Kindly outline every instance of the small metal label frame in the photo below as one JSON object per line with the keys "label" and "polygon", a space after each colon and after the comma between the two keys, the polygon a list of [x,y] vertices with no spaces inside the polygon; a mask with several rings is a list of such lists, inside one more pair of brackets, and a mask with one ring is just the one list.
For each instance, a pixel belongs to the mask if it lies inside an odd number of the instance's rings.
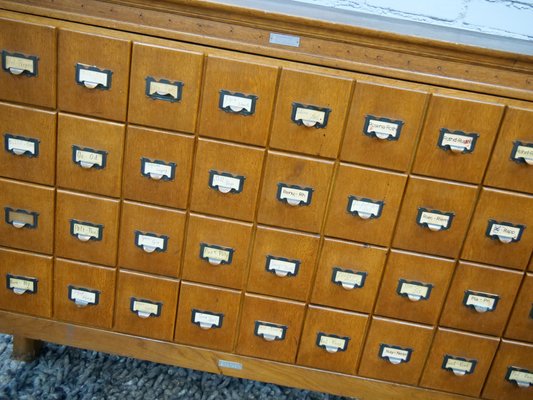
{"label": "small metal label frame", "polygon": [[38,290],[38,279],[31,277],[19,276],[7,273],[6,276],[6,285],[7,289],[13,291],[15,294],[20,295],[28,293],[29,294],[36,294]]}
{"label": "small metal label frame", "polygon": [[9,52],[5,50],[2,50],[2,69],[5,71],[14,75],[21,75],[29,77],[36,77],[38,74],[38,62],[39,58],[36,56],[30,56],[15,52]]}
{"label": "small metal label frame", "polygon": [[417,224],[421,226],[429,229],[432,231],[441,231],[450,229],[455,213],[453,212],[445,212],[428,208],[423,207],[419,207],[416,219]]}
{"label": "small metal label frame", "polygon": [[399,140],[404,123],[403,121],[399,120],[395,120],[387,118],[382,117],[378,117],[371,115],[365,115],[365,122],[363,130],[363,134],[366,136],[382,140],[395,141]]}
{"label": "small metal label frame", "polygon": [[310,206],[314,189],[310,187],[306,187],[295,185],[290,185],[283,183],[278,183],[278,189],[276,195],[277,200],[284,203],[288,204],[292,206]]}
{"label": "small metal label frame", "polygon": [[472,374],[475,369],[477,364],[477,360],[473,359],[468,359],[451,355],[446,354],[443,359],[443,362],[441,368],[445,370],[453,372],[456,376],[460,376]]}
{"label": "small metal label frame", "polygon": [[156,100],[161,100],[171,102],[177,102],[181,101],[184,83],[180,81],[171,81],[167,79],[160,79],[158,80],[150,76],[145,77],[146,82],[145,93],[147,97]]}
{"label": "small metal label frame", "polygon": [[206,261],[212,265],[231,264],[233,256],[235,250],[233,248],[210,244],[204,243],[200,243],[200,258]]}
{"label": "small metal label frame", "polygon": [[268,272],[280,277],[292,277],[297,275],[302,261],[295,259],[290,259],[282,257],[278,257],[267,255],[266,259],[265,270]]}
{"label": "small metal label frame", "polygon": [[223,313],[218,313],[196,309],[192,309],[191,316],[191,322],[196,325],[205,330],[215,328],[221,328],[223,323],[224,315]]}
{"label": "small metal label frame", "polygon": [[507,222],[499,222],[493,219],[489,219],[487,228],[486,232],[486,236],[493,240],[498,240],[503,243],[506,244],[514,242],[519,242],[526,227],[525,225],[519,224],[514,224]]}
{"label": "small metal label frame", "polygon": [[145,299],[132,297],[130,299],[130,311],[136,314],[141,318],[160,317],[162,309],[163,303]]}
{"label": "small metal label frame", "polygon": [[379,349],[378,356],[383,359],[391,363],[396,365],[402,363],[406,363],[410,361],[413,349],[409,348],[405,348],[398,346],[381,343]]}
{"label": "small metal label frame", "polygon": [[331,109],[326,107],[321,107],[293,102],[292,105],[291,120],[299,126],[303,125],[307,127],[313,127],[318,129],[326,127],[329,119],[329,114],[331,113]]}
{"label": "small metal label frame", "polygon": [[280,341],[285,339],[288,327],[284,325],[276,324],[268,322],[259,321],[255,320],[254,335],[262,338],[267,341]]}
{"label": "small metal label frame", "polygon": [[230,173],[225,172],[221,172],[214,170],[209,170],[209,177],[208,186],[213,189],[225,194],[228,193],[237,194],[242,192],[245,180],[245,176],[239,175],[234,175]]}
{"label": "small metal label frame", "polygon": [[500,297],[499,295],[481,292],[470,290],[466,290],[462,302],[465,307],[470,308],[480,313],[491,312],[495,310],[499,301]]}
{"label": "small metal label frame", "polygon": [[155,233],[139,231],[140,230],[135,230],[135,246],[139,248],[148,253],[158,252],[156,253],[166,252],[168,244],[169,237],[166,235],[159,235]]}
{"label": "small metal label frame", "polygon": [[219,103],[219,108],[225,112],[249,116],[254,114],[257,100],[258,100],[258,96],[254,95],[247,95],[242,93],[227,91],[229,90],[220,90]]}
{"label": "small metal label frame", "polygon": [[69,285],[68,288],[68,299],[73,302],[79,307],[83,307],[97,305],[99,304],[100,295],[100,291],[86,288]]}
{"label": "small metal label frame", "polygon": [[533,165],[533,143],[530,143],[517,140],[513,142],[513,148],[511,152],[510,159],[515,162],[519,164]]}
{"label": "small metal label frame", "polygon": [[241,370],[244,368],[243,367],[242,363],[224,360],[219,360],[218,362],[218,366],[221,368],[228,368],[237,370]]}
{"label": "small metal label frame", "polygon": [[103,150],[98,150],[86,147],[82,147],[77,145],[72,145],[72,161],[76,164],[85,169],[105,169],[107,162],[107,151]]}
{"label": "small metal label frame", "polygon": [[533,371],[521,367],[509,366],[506,373],[505,378],[507,381],[515,384],[521,388],[526,388],[533,387]]}
{"label": "small metal label frame", "polygon": [[6,151],[14,155],[30,157],[31,158],[38,157],[39,153],[39,148],[40,140],[35,138],[30,138],[22,136],[15,135],[8,133],[4,133],[4,147]]}
{"label": "small metal label frame", "polygon": [[357,216],[363,219],[376,219],[380,217],[382,213],[383,208],[385,204],[383,200],[374,200],[367,198],[352,195],[348,196],[347,212],[352,215]]}
{"label": "small metal label frame", "polygon": [[79,63],[77,63],[75,67],[75,80],[77,84],[85,87],[89,89],[109,90],[111,88],[112,80],[112,76],[113,72],[108,69],[102,69],[95,66],[91,66]]}
{"label": "small metal label frame", "polygon": [[166,162],[161,160],[151,159],[142,156],[141,161],[141,175],[147,178],[157,180],[168,181],[172,181],[175,179],[176,163],[172,162]]}
{"label": "small metal label frame", "polygon": [[103,237],[103,233],[104,225],[81,221],[73,219],[70,219],[70,234],[75,237],[79,240],[84,242],[89,241],[101,241]]}
{"label": "small metal label frame", "polygon": [[351,290],[356,288],[360,288],[364,287],[364,286],[368,272],[356,271],[349,269],[343,269],[339,267],[334,267],[332,270],[332,275],[331,280],[334,284],[342,287],[347,290]]}
{"label": "small metal label frame", "polygon": [[38,225],[38,221],[39,213],[22,209],[17,209],[10,207],[4,207],[5,215],[5,222],[10,225],[14,227],[19,229],[24,228],[36,229]]}
{"label": "small metal label frame", "polygon": [[321,332],[317,333],[316,345],[321,348],[325,350],[329,353],[343,352],[347,350],[348,344],[350,340],[350,337],[344,336],[340,336],[333,334],[328,334]]}
{"label": "small metal label frame", "polygon": [[300,45],[300,37],[298,36],[276,33],[271,32],[269,36],[269,43],[272,44],[282,45],[284,46],[299,47]]}
{"label": "small metal label frame", "polygon": [[396,291],[399,296],[408,298],[409,300],[413,301],[428,300],[430,296],[432,289],[434,285],[430,283],[425,283],[417,281],[412,281],[401,278],[398,282],[397,290]]}
{"label": "small metal label frame", "polygon": [[451,151],[455,153],[464,153],[462,154],[471,153],[474,151],[475,147],[479,134],[475,133],[466,133],[460,130],[452,131],[446,128],[441,128],[439,135],[437,146],[445,151]]}

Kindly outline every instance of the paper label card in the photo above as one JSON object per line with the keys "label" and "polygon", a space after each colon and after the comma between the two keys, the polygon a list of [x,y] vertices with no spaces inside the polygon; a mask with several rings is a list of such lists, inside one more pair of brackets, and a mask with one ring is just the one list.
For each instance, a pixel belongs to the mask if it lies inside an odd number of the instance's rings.
{"label": "paper label card", "polygon": [[16,228],[23,228],[36,229],[38,225],[38,219],[39,213],[22,209],[17,209],[9,207],[4,207],[5,222],[10,225]]}
{"label": "paper label card", "polygon": [[242,93],[232,92],[225,90],[220,90],[219,104],[219,108],[224,111],[230,113],[238,114],[242,115],[247,116],[251,115],[255,113],[255,106],[259,96],[253,95],[247,95]]}
{"label": "paper label card", "polygon": [[433,285],[428,283],[419,282],[415,281],[411,281],[403,279],[399,279],[397,290],[397,294],[403,297],[406,297],[413,301],[425,300],[429,299],[430,295]]}
{"label": "paper label card", "polygon": [[454,374],[459,376],[463,375],[472,374],[474,371],[477,364],[477,360],[463,358],[450,355],[444,355],[443,361],[442,368],[446,370],[452,371]]}
{"label": "paper label card", "polygon": [[513,382],[519,386],[519,387],[526,388],[533,386],[533,371],[523,368],[513,366],[509,366],[506,375],[505,379],[508,381]]}
{"label": "paper label card", "polygon": [[223,320],[224,314],[220,313],[217,313],[195,309],[193,309],[192,312],[191,320],[193,324],[198,325],[201,329],[221,328]]}
{"label": "paper label card", "polygon": [[345,289],[350,290],[356,288],[363,288],[367,276],[367,272],[355,271],[348,269],[343,269],[339,267],[334,267],[332,270],[332,282],[337,285],[341,286]]}
{"label": "paper label card", "polygon": [[13,275],[8,273],[6,276],[6,285],[8,289],[19,295],[27,293],[29,294],[33,294],[37,293],[38,283],[38,279],[31,277],[26,277]]}
{"label": "paper label card", "polygon": [[363,219],[375,219],[381,216],[384,205],[384,201],[374,200],[367,198],[350,195],[348,198],[347,212],[352,215],[357,216]]}
{"label": "paper label card", "polygon": [[103,150],[98,150],[86,147],[82,147],[77,145],[72,145],[72,161],[76,164],[85,169],[93,168],[94,169],[103,169],[106,167],[107,159],[107,151]]}
{"label": "paper label card", "polygon": [[349,337],[341,336],[319,332],[317,335],[316,345],[330,353],[341,352],[346,351],[350,339]]}
{"label": "paper label card", "polygon": [[488,224],[486,232],[486,236],[494,240],[498,240],[503,243],[508,244],[506,243],[516,242],[520,241],[524,230],[525,230],[526,226],[521,224],[514,224],[507,222],[499,222],[495,220],[489,219]]}
{"label": "paper label card", "polygon": [[328,121],[331,109],[324,107],[319,107],[310,105],[306,105],[299,103],[293,103],[292,106],[291,120],[296,124],[300,126],[303,125],[307,127],[324,128],[327,126]]}
{"label": "paper label card", "polygon": [[413,350],[409,348],[402,348],[402,347],[385,344],[380,344],[379,357],[387,360],[393,364],[405,363],[410,361],[411,355]]}
{"label": "paper label card", "polygon": [[495,310],[499,301],[499,296],[495,294],[491,294],[487,293],[477,292],[470,290],[466,290],[463,300],[463,305],[469,308],[471,308],[481,313],[486,312],[490,312]]}
{"label": "paper label card", "polygon": [[10,153],[18,156],[23,155],[31,158],[39,156],[39,148],[40,140],[35,138],[31,138],[6,133],[4,136],[4,147],[6,151]]}
{"label": "paper label card", "polygon": [[146,83],[145,94],[150,98],[156,100],[160,100],[172,102],[179,102],[182,97],[183,86],[184,86],[183,82],[177,81],[173,81],[166,79],[161,79],[157,80],[150,76],[145,77]]}
{"label": "paper label card", "polygon": [[443,127],[440,131],[438,142],[438,147],[446,151],[451,151],[455,153],[473,153],[479,134],[475,133],[466,133],[458,130],[456,131],[452,131]]}
{"label": "paper label card", "polygon": [[10,73],[14,75],[21,75],[29,77],[33,77],[37,76],[38,70],[38,57],[25,55],[21,53],[11,52],[5,51],[7,50],[2,50],[2,66],[3,70]]}
{"label": "paper label card", "polygon": [[103,230],[104,226],[101,224],[96,224],[89,222],[84,222],[72,219],[70,221],[70,231],[71,235],[76,237],[82,241],[101,241],[103,237]]}
{"label": "paper label card", "polygon": [[280,257],[276,257],[269,255],[266,258],[266,265],[265,267],[266,271],[274,274],[281,277],[289,276],[290,277],[297,276],[301,262],[300,260],[293,260],[286,258]]}
{"label": "paper label card", "polygon": [[160,235],[153,233],[149,233],[136,230],[135,233],[135,245],[140,248],[149,253],[156,252],[165,252],[167,249],[168,241],[169,237],[165,235]]}
{"label": "paper label card", "polygon": [[275,324],[274,323],[259,321],[255,321],[254,334],[268,341],[283,340],[285,339],[287,328],[287,326]]}
{"label": "paper label card", "polygon": [[234,175],[230,173],[225,172],[221,172],[214,170],[209,170],[209,179],[208,183],[209,187],[222,193],[230,193],[237,194],[242,192],[244,184],[245,177],[241,175]]}
{"label": "paper label card", "polygon": [[97,305],[99,302],[100,293],[98,290],[94,290],[85,288],[77,287],[70,285],[68,287],[68,296],[69,300],[74,302],[77,306],[84,307],[90,305]]}
{"label": "paper label card", "polygon": [[277,197],[278,201],[286,203],[292,206],[307,206],[311,204],[312,196],[314,189],[309,187],[305,187],[294,185],[290,185],[283,183],[278,183]]}
{"label": "paper label card", "polygon": [[204,243],[200,243],[200,258],[207,261],[212,265],[227,264],[231,264],[233,256],[234,249],[217,245],[210,244]]}
{"label": "paper label card", "polygon": [[511,157],[510,155],[511,160],[519,164],[529,165],[533,165],[533,143],[530,143],[522,141],[513,141],[513,148],[511,152]]}
{"label": "paper label card", "polygon": [[176,167],[176,163],[172,162],[167,162],[159,160],[155,160],[143,157],[141,159],[141,175],[150,179],[166,181],[170,181],[174,180],[175,176]]}
{"label": "paper label card", "polygon": [[425,227],[433,231],[437,231],[448,230],[451,226],[454,215],[454,212],[445,212],[437,210],[433,210],[426,208],[420,207],[418,210],[417,218],[416,220],[418,225]]}
{"label": "paper label card", "polygon": [[387,118],[382,117],[378,117],[371,115],[365,115],[365,122],[363,130],[363,134],[366,136],[382,140],[395,141],[399,140],[404,122],[400,120],[395,120]]}
{"label": "paper label card", "polygon": [[77,63],[75,69],[75,79],[76,83],[85,87],[91,89],[109,90],[111,88],[112,74],[111,70],[99,68],[95,66],[91,66],[79,63]]}
{"label": "paper label card", "polygon": [[144,299],[134,298],[136,297],[131,297],[130,302],[130,310],[142,318],[155,317],[160,317],[162,308],[163,303]]}

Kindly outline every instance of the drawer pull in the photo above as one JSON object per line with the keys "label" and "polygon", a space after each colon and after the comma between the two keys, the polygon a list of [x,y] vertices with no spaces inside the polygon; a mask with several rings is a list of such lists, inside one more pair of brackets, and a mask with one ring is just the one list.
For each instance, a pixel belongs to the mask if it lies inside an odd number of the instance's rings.
{"label": "drawer pull", "polygon": [[144,251],[148,253],[159,252],[165,252],[167,249],[168,241],[169,237],[165,235],[159,235],[154,233],[142,232],[135,229],[135,246],[139,247]]}
{"label": "drawer pull", "polygon": [[215,170],[209,170],[209,181],[208,183],[209,187],[222,193],[232,193],[236,194],[242,192],[245,179],[245,177],[240,175],[235,175],[225,172],[219,172]]}
{"label": "drawer pull", "polygon": [[220,90],[219,104],[219,108],[224,111],[229,113],[233,113],[242,115],[247,116],[254,114],[257,100],[258,100],[258,96],[254,95],[247,95],[242,93],[232,92],[225,90]]}
{"label": "drawer pull", "polygon": [[101,241],[103,236],[103,232],[104,226],[101,224],[96,224],[88,222],[84,222],[72,219],[70,221],[70,234],[75,237],[79,240],[83,242],[91,241]]}
{"label": "drawer pull", "polygon": [[175,176],[176,164],[173,162],[167,162],[159,160],[153,160],[142,156],[141,161],[141,175],[150,179],[157,180],[170,181],[174,180]]}
{"label": "drawer pull", "polygon": [[518,387],[522,388],[526,388],[533,387],[533,371],[519,367],[509,366],[506,374],[505,379],[510,382],[515,383]]}
{"label": "drawer pull", "polygon": [[300,126],[303,125],[307,127],[324,128],[327,126],[330,112],[331,114],[331,109],[324,107],[319,107],[311,105],[305,105],[300,103],[292,103],[292,107],[291,120],[296,124]]}
{"label": "drawer pull", "polygon": [[462,376],[473,373],[477,364],[477,360],[453,356],[448,354],[443,357],[442,369],[450,371],[457,376]]}
{"label": "drawer pull", "polygon": [[23,155],[29,157],[37,157],[39,154],[39,145],[40,141],[39,139],[31,138],[5,133],[4,136],[4,140],[5,150],[10,153],[19,156]]}
{"label": "drawer pull", "polygon": [[157,80],[150,76],[146,76],[146,83],[145,94],[152,99],[156,100],[160,100],[172,102],[178,102],[182,99],[183,82],[177,81],[171,81],[167,79],[163,79]]}
{"label": "drawer pull", "polygon": [[473,152],[479,135],[476,133],[466,133],[460,130],[452,131],[445,128],[441,128],[438,141],[438,147],[445,151],[451,151],[458,154],[461,153],[465,154]]}
{"label": "drawer pull", "polygon": [[417,216],[416,220],[418,225],[425,227],[434,232],[446,230],[450,228],[455,214],[452,212],[445,212],[422,207],[419,207]]}
{"label": "drawer pull", "polygon": [[2,68],[6,71],[14,75],[22,75],[30,77],[34,77],[37,76],[38,68],[38,56],[29,56],[19,53],[12,53],[2,49]]}
{"label": "drawer pull", "polygon": [[409,348],[404,348],[397,346],[385,344],[381,343],[379,351],[379,357],[395,365],[402,363],[406,363],[410,361],[413,350]]}
{"label": "drawer pull", "polygon": [[411,281],[403,279],[399,279],[397,290],[397,294],[403,297],[407,297],[408,299],[414,302],[429,299],[433,286],[433,284],[414,281]]}
{"label": "drawer pull", "polygon": [[13,275],[8,273],[6,276],[7,289],[18,295],[29,294],[36,294],[38,287],[38,279],[36,278],[20,276]]}
{"label": "drawer pull", "polygon": [[76,83],[90,89],[110,90],[111,86],[112,71],[107,69],[101,69],[95,66],[91,66],[79,63],[77,63],[75,69],[76,72],[75,77]]}
{"label": "drawer pull", "polygon": [[134,313],[138,315],[138,317],[145,319],[151,317],[160,317],[163,303],[139,298],[131,297],[130,302],[130,310]]}
{"label": "drawer pull", "polygon": [[346,351],[350,338],[348,337],[331,334],[327,334],[320,332],[317,335],[316,345],[321,348],[325,349],[329,353],[333,353],[342,352]]}
{"label": "drawer pull", "polygon": [[514,224],[507,222],[497,222],[496,220],[490,219],[488,222],[488,226],[486,232],[486,236],[494,240],[498,240],[502,243],[507,244],[520,241],[524,230],[527,226],[519,224]]}
{"label": "drawer pull", "polygon": [[37,228],[38,223],[38,219],[39,213],[22,209],[16,209],[9,207],[5,207],[5,222],[10,225],[18,229],[24,228],[28,228],[33,229]]}
{"label": "drawer pull", "polygon": [[473,291],[471,290],[466,290],[463,299],[463,305],[469,308],[473,309],[479,313],[491,312],[495,310],[498,303],[500,297],[498,296],[499,295]]}
{"label": "drawer pull", "polygon": [[85,147],[81,147],[77,145],[72,145],[72,161],[76,164],[85,169],[103,169],[106,167],[107,159],[107,152],[103,150],[96,150],[91,148]]}
{"label": "drawer pull", "polygon": [[379,218],[381,216],[384,204],[384,201],[374,200],[366,198],[350,195],[348,199],[347,211],[352,215],[357,216],[364,220],[371,219]]}
{"label": "drawer pull", "polygon": [[346,290],[352,290],[356,288],[360,288],[364,287],[365,281],[367,276],[367,272],[354,271],[349,269],[343,269],[339,267],[334,267],[332,270],[332,282],[337,285],[341,286]]}
{"label": "drawer pull", "polygon": [[200,243],[200,258],[206,261],[212,265],[231,264],[234,252],[234,249],[232,248],[209,244],[204,243]]}
{"label": "drawer pull", "polygon": [[277,341],[284,340],[286,335],[287,327],[288,326],[276,324],[268,322],[259,321],[255,321],[255,325],[254,332],[255,335],[262,338],[267,341]]}
{"label": "drawer pull", "polygon": [[276,257],[269,255],[266,258],[266,265],[265,267],[266,271],[274,274],[279,277],[292,277],[297,275],[301,262],[300,260],[293,260],[281,257]]}
{"label": "drawer pull", "polygon": [[278,183],[277,197],[278,201],[283,202],[292,206],[307,206],[311,204],[312,195],[315,190],[309,187],[304,187],[296,185],[290,185],[283,183]]}
{"label": "drawer pull", "polygon": [[513,144],[513,148],[511,154],[511,160],[519,164],[533,165],[533,143],[528,143],[521,141],[515,141]]}
{"label": "drawer pull", "polygon": [[198,326],[202,329],[206,330],[214,328],[221,328],[222,326],[224,315],[223,313],[216,313],[208,311],[204,311],[196,309],[192,309],[192,315],[191,319],[192,323]]}
{"label": "drawer pull", "polygon": [[365,115],[365,122],[363,130],[363,134],[369,137],[379,139],[381,140],[396,141],[400,138],[401,131],[404,124],[404,122],[400,120],[393,120],[388,118],[378,117],[371,115]]}
{"label": "drawer pull", "polygon": [[72,285],[68,285],[68,299],[74,302],[76,306],[82,308],[86,307],[90,305],[95,305],[99,304],[100,291],[80,287],[76,287]]}

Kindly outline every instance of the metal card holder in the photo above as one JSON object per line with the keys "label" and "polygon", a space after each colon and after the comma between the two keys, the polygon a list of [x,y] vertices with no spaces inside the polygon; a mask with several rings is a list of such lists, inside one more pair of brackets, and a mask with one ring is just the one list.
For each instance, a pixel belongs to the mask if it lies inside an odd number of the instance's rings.
{"label": "metal card holder", "polygon": [[172,103],[181,101],[184,83],[180,81],[173,81],[166,79],[160,79],[158,80],[150,76],[145,77],[146,82],[145,91],[146,96],[154,100],[160,100],[167,101]]}
{"label": "metal card holder", "polygon": [[209,170],[209,177],[208,186],[213,189],[225,194],[228,193],[237,194],[242,192],[245,180],[245,176],[239,175],[234,175],[230,173],[225,172],[221,172],[214,170]]}
{"label": "metal card holder", "polygon": [[511,152],[510,159],[515,162],[519,164],[529,165],[533,165],[533,143],[526,142],[517,140],[513,142],[513,148]]}
{"label": "metal card holder", "polygon": [[224,315],[223,313],[217,313],[209,311],[205,311],[197,309],[192,309],[191,316],[191,322],[196,325],[202,329],[206,330],[214,328],[221,328],[223,323]]}
{"label": "metal card holder", "polygon": [[479,313],[491,312],[495,310],[499,301],[500,297],[499,295],[481,292],[470,290],[466,290],[462,302],[465,307],[470,308],[474,310]]}
{"label": "metal card holder", "polygon": [[147,253],[151,253],[155,252],[157,253],[166,252],[168,244],[169,237],[166,235],[159,235],[155,233],[139,231],[140,230],[135,230],[135,240],[134,242],[135,246],[141,249]]}
{"label": "metal card holder", "polygon": [[77,84],[85,87],[89,89],[109,90],[111,88],[112,80],[112,76],[113,72],[108,69],[102,69],[95,66],[91,66],[80,63],[75,64],[75,80]]}
{"label": "metal card holder", "polygon": [[100,297],[100,291],[72,285],[68,285],[68,299],[73,302],[74,302],[77,307],[84,308],[84,307],[98,305]]}
{"label": "metal card holder", "polygon": [[430,283],[425,283],[417,281],[412,281],[401,278],[400,277],[396,291],[399,296],[405,297],[414,302],[422,300],[428,300],[430,296],[432,289],[434,285]]}
{"label": "metal card holder", "polygon": [[143,157],[141,159],[141,175],[147,178],[155,180],[169,181],[173,181],[175,179],[176,163],[172,162],[167,162],[160,160]]}
{"label": "metal card holder", "polygon": [[395,365],[403,363],[406,363],[410,361],[413,349],[409,348],[405,348],[398,346],[381,343],[379,349],[378,357],[382,359],[391,363]]}
{"label": "metal card holder", "polygon": [[451,151],[454,153],[460,153],[465,154],[474,152],[475,147],[479,134],[475,133],[466,133],[462,131],[458,130],[452,131],[446,128],[441,128],[440,131],[438,141],[437,143],[438,147],[445,151]]}
{"label": "metal card holder", "polygon": [[141,318],[145,319],[151,317],[160,317],[162,309],[163,303],[146,299],[131,297],[130,300],[130,311],[136,314]]}
{"label": "metal card holder", "polygon": [[522,224],[514,224],[507,222],[499,222],[493,219],[489,219],[487,228],[486,232],[486,236],[493,240],[498,240],[502,243],[506,244],[520,241],[524,230],[525,230],[526,226]]}
{"label": "metal card holder", "polygon": [[277,200],[283,203],[293,206],[308,206],[311,204],[312,196],[314,189],[310,187],[306,187],[295,185],[291,185],[283,183],[278,183],[278,189],[276,195]]}
{"label": "metal card holder", "polygon": [[210,244],[205,243],[201,242],[200,245],[200,253],[199,255],[201,259],[206,261],[212,265],[228,265],[232,263],[233,254],[235,250],[233,248]]}
{"label": "metal card holder", "polygon": [[297,275],[302,261],[295,259],[290,259],[282,257],[278,257],[267,255],[266,259],[265,270],[279,277],[293,277]]}
{"label": "metal card holder", "polygon": [[4,147],[6,151],[14,155],[20,156],[24,156],[32,158],[38,157],[39,153],[39,149],[40,139],[32,138],[6,133],[4,135]]}
{"label": "metal card holder", "polygon": [[292,105],[291,119],[296,125],[300,126],[313,127],[318,129],[325,128],[327,125],[331,109],[326,107],[321,107],[310,105],[306,105],[301,103],[293,102]]}
{"label": "metal card holder", "polygon": [[72,161],[76,164],[85,169],[94,169],[99,170],[105,168],[107,163],[107,151],[103,150],[98,150],[87,147],[83,147],[76,145],[72,145]]}
{"label": "metal card holder", "polygon": [[4,207],[5,221],[8,224],[18,229],[23,228],[36,229],[38,226],[38,219],[39,213],[22,209],[18,209],[6,206],[8,207]]}
{"label": "metal card holder", "polygon": [[343,352],[347,350],[348,344],[350,340],[350,337],[344,336],[340,336],[333,334],[328,334],[321,332],[317,333],[316,345],[321,348],[325,350],[329,353]]}
{"label": "metal card holder", "polygon": [[453,212],[445,212],[428,208],[423,207],[419,207],[416,219],[417,224],[423,227],[427,228],[432,231],[441,231],[450,229],[455,213]]}
{"label": "metal card holder", "polygon": [[385,204],[383,200],[374,200],[367,198],[352,195],[348,196],[347,212],[353,216],[357,216],[364,220],[371,219],[376,219],[380,217],[382,213],[383,208]]}
{"label": "metal card holder", "polygon": [[349,269],[343,269],[339,267],[334,267],[332,270],[332,275],[331,279],[332,283],[341,287],[347,290],[351,290],[356,288],[360,288],[364,287],[364,286],[368,272],[356,271]]}
{"label": "metal card holder", "polygon": [[38,291],[38,279],[36,278],[15,275],[7,273],[6,276],[6,285],[7,289],[18,295],[29,294],[36,294]]}
{"label": "metal card holder", "polygon": [[36,56],[31,56],[16,52],[9,52],[6,50],[2,50],[2,69],[7,72],[13,75],[20,75],[28,77],[36,77],[38,74],[38,62],[39,58]]}
{"label": "metal card holder", "polygon": [[457,376],[461,376],[468,375],[473,373],[475,369],[477,364],[477,360],[473,359],[469,359],[446,354],[443,359],[443,362],[441,366],[442,369],[453,372],[453,374]]}
{"label": "metal card holder", "polygon": [[525,389],[533,386],[533,371],[521,367],[509,366],[506,373],[505,378],[506,381],[516,384],[520,388]]}
{"label": "metal card holder", "polygon": [[363,130],[363,134],[371,138],[375,138],[380,140],[395,141],[399,140],[403,126],[404,126],[404,122],[400,120],[395,120],[387,118],[382,117],[378,117],[371,115],[366,115]]}
{"label": "metal card holder", "polygon": [[288,327],[284,325],[276,324],[268,322],[259,321],[255,320],[254,335],[262,338],[267,341],[280,341],[285,339]]}
{"label": "metal card holder", "polygon": [[79,240],[83,242],[92,241],[101,241],[103,237],[104,224],[97,224],[89,222],[80,221],[75,219],[70,219],[70,234]]}
{"label": "metal card holder", "polygon": [[254,114],[257,100],[258,100],[258,96],[254,95],[248,95],[241,93],[237,92],[233,92],[226,90],[220,90],[219,101],[219,108],[224,111],[228,113],[239,114],[245,116],[249,116]]}

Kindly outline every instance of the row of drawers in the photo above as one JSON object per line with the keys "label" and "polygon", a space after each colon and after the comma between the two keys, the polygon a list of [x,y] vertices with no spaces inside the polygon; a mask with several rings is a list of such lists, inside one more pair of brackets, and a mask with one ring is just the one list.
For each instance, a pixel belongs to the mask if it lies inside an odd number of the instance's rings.
{"label": "row of drawers", "polygon": [[[358,81],[351,101],[353,79],[284,67],[280,74],[278,66],[263,58],[240,60],[208,55],[203,78],[204,54],[137,43],[133,44],[130,75],[131,41],[63,29],[59,30],[59,64],[55,66],[56,58],[55,29],[1,20],[0,29],[7,34],[0,43],[4,53],[0,84],[7,89],[0,95],[3,99],[55,108],[55,74],[58,70],[58,106],[60,110],[125,122],[127,113],[129,122],[255,145],[264,146],[268,143],[272,148],[331,158],[339,157],[344,161],[402,171],[408,171],[418,142],[418,149],[412,169],[414,173],[470,183],[481,183],[506,108],[501,104],[470,100],[456,96],[430,95],[424,91],[376,84]],[[533,113],[525,109],[509,108],[503,120],[500,135],[484,183],[491,186],[533,193],[533,186],[529,164],[533,163],[533,137],[527,127],[533,123]],[[24,59],[22,54],[35,55],[39,67]],[[80,80],[79,65],[92,82]],[[32,35],[46,31],[38,41]]]}
{"label": "row of drawers", "polygon": [[[415,385],[420,382],[421,386],[475,396],[479,395],[499,343],[499,339],[440,328],[434,328],[375,317],[370,320],[368,315],[313,306],[306,308],[305,304],[255,295],[245,294],[243,303],[241,292],[163,278],[152,277],[135,272],[119,271],[117,285],[115,269],[57,259],[52,274],[52,258],[9,250],[0,250],[0,268],[7,281],[0,299],[0,308],[51,318],[53,305],[55,319],[164,340],[204,347],[246,355],[352,374],[356,371],[362,376]],[[502,341],[484,392],[487,398],[496,399],[512,394],[518,399],[528,398],[533,372],[533,345]],[[517,382],[525,387],[518,389]],[[505,380],[510,373],[512,380]]]}

